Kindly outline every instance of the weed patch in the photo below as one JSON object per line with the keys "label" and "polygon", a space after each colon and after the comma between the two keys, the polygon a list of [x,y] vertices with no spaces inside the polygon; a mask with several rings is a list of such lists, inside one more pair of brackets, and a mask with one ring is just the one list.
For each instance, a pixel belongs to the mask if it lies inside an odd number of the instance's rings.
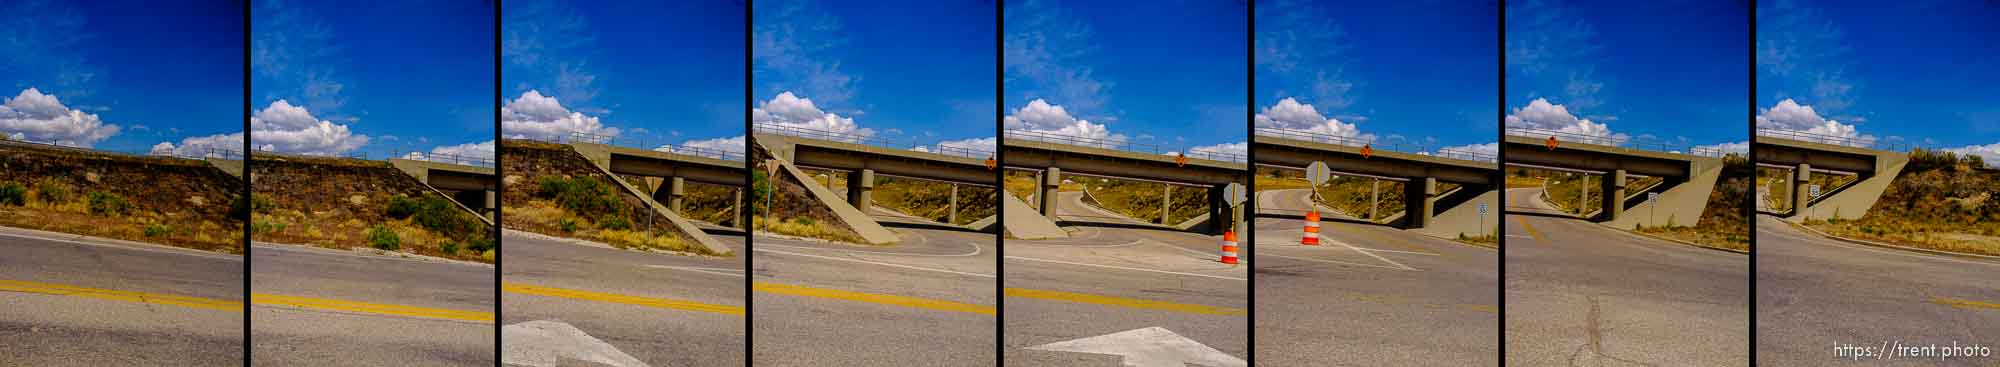
{"label": "weed patch", "polygon": [[0,204],[19,206],[25,205],[27,190],[25,186],[17,182],[10,181],[0,185]]}
{"label": "weed patch", "polygon": [[401,240],[399,235],[383,226],[378,225],[369,228],[365,234],[367,240],[373,248],[390,251],[395,251],[400,249],[401,245]]}
{"label": "weed patch", "polygon": [[89,209],[92,214],[109,216],[121,216],[129,214],[133,207],[133,205],[123,197],[116,194],[98,191],[92,191],[87,196],[89,204]]}

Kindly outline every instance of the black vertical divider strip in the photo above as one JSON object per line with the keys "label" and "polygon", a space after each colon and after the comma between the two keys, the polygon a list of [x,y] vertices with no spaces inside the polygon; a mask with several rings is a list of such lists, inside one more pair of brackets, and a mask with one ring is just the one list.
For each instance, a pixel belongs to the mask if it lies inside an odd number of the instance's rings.
{"label": "black vertical divider strip", "polygon": [[1248,311],[1246,321],[1246,363],[1255,366],[1256,338],[1256,307],[1255,268],[1259,263],[1256,258],[1258,252],[1255,232],[1256,208],[1256,192],[1254,182],[1256,162],[1254,150],[1249,148],[1254,140],[1255,108],[1256,104],[1255,89],[1256,80],[1255,65],[1255,46],[1256,40],[1255,5],[1254,1],[1245,1],[1246,9],[1246,76],[1245,157],[1246,161],[1245,188],[1248,198],[1244,204],[1248,209],[1239,220],[1247,224],[1242,229],[1246,246],[1240,246],[1250,267],[1246,274],[1246,282],[1247,294],[1246,307]]}
{"label": "black vertical divider strip", "polygon": [[1495,288],[1499,304],[1495,306],[1498,311],[1496,334],[1497,354],[1496,358],[1502,366],[1506,365],[1506,289],[1506,249],[1507,235],[1505,227],[1507,200],[1505,179],[1506,157],[1504,146],[1505,133],[1506,95],[1506,7],[1504,1],[1498,0],[1491,3],[1495,8],[1495,15],[1498,21],[1496,29],[1496,53],[1498,57],[1494,66],[1496,71],[1496,105],[1495,136],[1497,145],[1502,148],[1496,148],[1496,182],[1500,183],[1501,194],[1496,201],[1498,206],[1495,210],[1498,253],[1497,259],[1498,273]]}
{"label": "black vertical divider strip", "polygon": [[[242,110],[245,115],[242,121],[243,134],[242,147],[242,189],[240,200],[246,203],[250,202],[253,194],[250,177],[251,157],[251,124],[248,115],[252,108],[251,93],[251,59],[250,52],[252,40],[251,5],[249,1],[243,1],[242,14],[245,30],[243,34],[243,54],[242,75],[243,79]],[[250,227],[251,220],[253,215],[250,210],[245,210],[239,226],[242,232],[242,294],[241,298],[243,323],[242,330],[242,366],[249,366],[252,350],[251,301],[252,297],[251,280],[252,245]]]}
{"label": "black vertical divider strip", "polygon": [[504,309],[502,285],[502,259],[504,255],[503,226],[505,182],[501,179],[505,174],[504,164],[500,154],[501,130],[501,102],[504,97],[501,91],[502,80],[501,69],[502,65],[501,36],[502,26],[501,7],[498,1],[493,1],[493,35],[494,41],[493,78],[494,123],[493,127],[494,157],[495,203],[493,224],[491,229],[494,243],[494,318],[494,367],[502,366],[501,357],[503,350],[503,343],[501,331]]}
{"label": "black vertical divider strip", "polygon": [[1005,43],[1004,4],[996,0],[994,4],[995,26],[995,77],[994,81],[996,105],[995,111],[994,130],[996,141],[992,158],[995,162],[993,170],[997,189],[996,196],[996,219],[1001,225],[994,234],[996,271],[995,276],[995,333],[994,337],[995,359],[995,366],[1000,366],[1005,364],[1004,324],[1005,306],[1005,214],[1004,195],[1008,195],[1005,187],[1004,128],[1005,100],[1004,73]]}
{"label": "black vertical divider strip", "polygon": [[[1743,1],[1748,8],[1745,21],[1748,25],[1746,35],[1748,41],[1744,51],[1750,56],[1745,65],[1749,82],[1746,88],[1746,147],[1745,158],[1751,166],[1750,191],[1755,193],[1756,169],[1754,159],[1757,146],[1754,142],[1755,136],[1755,119],[1757,111],[1756,93],[1756,42],[1757,26],[1755,20],[1757,10],[1755,0]],[[1744,218],[1748,221],[1749,253],[1748,275],[1746,280],[1749,284],[1749,295],[1746,300],[1748,304],[1748,337],[1749,349],[1747,365],[1755,365],[1757,352],[1757,277],[1757,214],[1755,210],[1756,195],[1746,195],[1745,200],[1751,202],[1743,204]]]}
{"label": "black vertical divider strip", "polygon": [[[752,79],[754,64],[752,45],[754,12],[751,1],[742,0],[744,14],[743,21],[744,61],[743,95],[744,93],[743,124],[745,137],[744,166],[744,177],[746,177],[746,187],[742,190],[754,193],[755,181],[747,179],[754,177],[754,169],[755,161],[751,153],[755,146],[755,140],[750,106],[755,103],[752,85]],[[747,224],[745,232],[744,246],[739,256],[744,256],[743,283],[744,300],[743,359],[745,367],[752,366],[754,354],[753,343],[754,298],[753,285],[755,228],[753,210],[737,210],[741,223]],[[756,197],[750,197],[737,204],[753,209]],[[775,195],[775,184],[772,177],[767,177],[767,182],[773,182],[774,190],[769,195]]]}

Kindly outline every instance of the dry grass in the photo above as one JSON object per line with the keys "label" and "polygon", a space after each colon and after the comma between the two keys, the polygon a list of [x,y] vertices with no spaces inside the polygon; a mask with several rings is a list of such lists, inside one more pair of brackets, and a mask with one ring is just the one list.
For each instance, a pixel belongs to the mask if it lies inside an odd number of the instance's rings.
{"label": "dry grass", "polygon": [[769,222],[760,217],[752,220],[756,230],[765,231],[784,235],[818,239],[864,245],[869,244],[864,239],[850,231],[829,226],[824,223],[806,218],[779,218],[774,222]]}
{"label": "dry grass", "polygon": [[1131,218],[1149,222],[1172,225],[1207,213],[1209,206],[1207,189],[1181,186],[1173,188],[1167,220],[1162,223],[1160,219],[1163,196],[1166,192],[1163,184],[1156,183],[1080,177],[1070,180],[1090,194],[1084,198],[1095,205]]}
{"label": "dry grass", "polygon": [[490,263],[497,245],[489,225],[411,177],[381,162],[347,159],[280,157],[258,157],[249,162],[250,173],[257,180],[253,186],[251,234],[254,240],[342,249],[377,246],[367,234],[370,228],[380,226],[397,237],[395,251],[420,255]]}
{"label": "dry grass", "polygon": [[[12,181],[20,186],[21,204],[0,203],[0,226],[23,228],[160,244],[179,247],[235,254],[243,253],[241,212],[234,210],[243,182],[199,161],[157,157],[145,157],[33,146],[3,145],[0,149],[0,186]],[[124,209],[113,213],[92,213],[89,198],[93,193],[115,197]]]}
{"label": "dry grass", "polygon": [[2000,172],[1985,167],[1983,161],[1974,156],[1961,156],[1949,153],[1917,150],[1911,152],[1910,161],[1885,191],[1867,215],[1858,220],[1812,221],[1806,225],[1835,235],[1879,241],[1926,249],[1992,255],[2000,255],[2000,200],[1993,200],[1994,188],[2000,186]]}
{"label": "dry grass", "polygon": [[1751,188],[1755,173],[1753,167],[1747,159],[1740,155],[1732,154],[1724,157],[1724,167],[1710,196],[1699,221],[1692,227],[1651,227],[1639,228],[1641,232],[1692,242],[1704,246],[1743,251],[1750,251],[1750,218],[1747,214],[1752,197]]}

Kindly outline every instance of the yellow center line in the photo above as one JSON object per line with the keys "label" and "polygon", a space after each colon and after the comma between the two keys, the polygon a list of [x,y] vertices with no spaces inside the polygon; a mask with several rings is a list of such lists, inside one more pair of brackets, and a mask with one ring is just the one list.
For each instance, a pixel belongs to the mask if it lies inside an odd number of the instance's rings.
{"label": "yellow center line", "polygon": [[167,305],[224,311],[243,312],[243,303],[236,301],[173,295],[91,288],[38,282],[7,280],[0,280],[0,291],[9,291],[71,296],[141,303]]}
{"label": "yellow center line", "polygon": [[593,301],[615,303],[660,308],[714,313],[738,316],[743,316],[745,312],[743,307],[704,303],[691,301],[644,297],[598,292],[502,282],[502,288],[504,292]]}
{"label": "yellow center line", "polygon": [[490,323],[494,321],[494,314],[490,312],[455,310],[414,306],[394,305],[271,294],[252,293],[252,304],[284,306],[300,308],[400,316],[470,321]]}
{"label": "yellow center line", "polygon": [[761,292],[799,296],[835,299],[889,305],[989,315],[997,314],[995,307],[948,301],[911,297],[869,293],[760,282],[754,282],[753,290]]}
{"label": "yellow center line", "polygon": [[1517,223],[1521,225],[1532,238],[1537,241],[1545,241],[1544,239],[1535,229],[1519,216],[1513,216]]}
{"label": "yellow center line", "polygon": [[2000,303],[1976,301],[1937,297],[1932,302],[1938,304],[1964,309],[1972,309],[1974,310],[1983,308],[1987,309],[2000,310]]}
{"label": "yellow center line", "polygon": [[1200,314],[1219,315],[1242,315],[1247,313],[1245,309],[1201,305],[1174,303],[1170,302],[1086,294],[1055,291],[1016,288],[1004,288],[1005,296],[1014,297],[1050,300],[1154,310]]}

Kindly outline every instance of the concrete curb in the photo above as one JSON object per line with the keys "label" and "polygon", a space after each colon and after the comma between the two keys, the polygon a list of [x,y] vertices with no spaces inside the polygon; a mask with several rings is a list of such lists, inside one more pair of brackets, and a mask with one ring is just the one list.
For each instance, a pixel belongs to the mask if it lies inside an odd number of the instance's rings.
{"label": "concrete curb", "polygon": [[1646,238],[1671,242],[1687,246],[1703,249],[1724,252],[1746,255],[1751,255],[1751,251],[1744,251],[1708,246],[1688,241],[1633,231],[1621,229],[1601,223],[1592,223],[1606,228],[1630,235]]}
{"label": "concrete curb", "polygon": [[400,252],[394,252],[365,247],[354,247],[346,249],[338,249],[315,246],[259,241],[252,241],[251,246],[255,247],[262,246],[270,248],[283,248],[289,250],[315,252],[332,255],[337,255],[427,263],[454,265],[478,266],[491,268],[497,265],[493,264],[451,259]]}
{"label": "concrete curb", "polygon": [[512,229],[503,229],[502,239],[509,236],[553,242],[558,242],[573,245],[643,253],[663,254],[724,259],[734,256],[713,256],[683,251],[657,250],[641,250],[621,249],[611,245],[599,242],[582,239],[563,237]]}
{"label": "concrete curb", "polygon": [[242,260],[243,255],[209,251],[178,247],[168,245],[67,233],[24,228],[0,226],[0,235],[36,238],[42,240],[100,246],[113,246],[148,251],[166,252],[197,256],[232,259]]}
{"label": "concrete curb", "polygon": [[1792,226],[1808,233],[1834,240],[1856,244],[1887,249],[1930,254],[1934,255],[1955,257],[1975,260],[2000,261],[2000,256],[1985,255],[1919,248],[1837,236],[1797,223],[1784,221]]}

